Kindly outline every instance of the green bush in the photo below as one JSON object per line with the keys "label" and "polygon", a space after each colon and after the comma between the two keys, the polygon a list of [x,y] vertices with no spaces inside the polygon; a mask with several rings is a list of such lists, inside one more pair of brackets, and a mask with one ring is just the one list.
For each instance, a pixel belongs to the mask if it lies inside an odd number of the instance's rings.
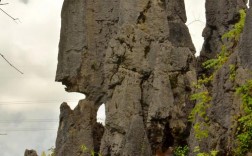
{"label": "green bush", "polygon": [[238,125],[236,137],[236,141],[237,147],[234,151],[234,153],[238,156],[242,156],[246,154],[252,147],[252,80],[248,80],[245,84],[241,86],[236,89],[236,93],[240,95],[242,100],[242,106],[241,106],[243,113],[238,120]]}
{"label": "green bush", "polygon": [[189,151],[189,147],[187,145],[182,147],[180,146],[176,147],[174,150],[174,156],[187,156],[187,155]]}

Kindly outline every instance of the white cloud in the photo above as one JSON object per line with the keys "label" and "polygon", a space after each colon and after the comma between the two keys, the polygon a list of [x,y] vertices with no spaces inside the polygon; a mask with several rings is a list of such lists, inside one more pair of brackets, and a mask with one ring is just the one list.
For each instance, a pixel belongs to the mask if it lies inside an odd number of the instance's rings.
{"label": "white cloud", "polygon": [[[75,99],[75,102],[71,102],[72,105],[76,105],[78,100],[85,97],[75,93],[69,94],[64,91],[64,87],[59,83],[54,83],[57,61],[57,52],[59,39],[60,23],[60,13],[62,0],[27,1],[23,0],[27,5],[22,5],[21,3],[11,2],[8,6],[4,6],[3,9],[13,16],[19,18],[21,23],[17,24],[4,14],[0,12],[0,17],[1,21],[0,30],[1,35],[0,42],[0,51],[13,64],[25,73],[24,75],[19,74],[12,68],[0,57],[0,121],[8,121],[51,118],[52,119],[58,119],[60,103],[68,99]],[[26,123],[0,123],[0,133],[9,133],[5,136],[0,135],[0,146],[1,156],[22,156],[26,148],[32,148],[38,150],[38,154],[54,145],[57,132],[58,123],[34,123],[30,122]],[[22,131],[23,130],[35,129],[43,129],[53,128],[53,131],[31,131]],[[20,104],[15,104],[15,101],[30,101],[28,105]],[[5,100],[10,103],[4,103],[9,105],[1,105]],[[50,102],[41,102],[41,100],[50,100]],[[12,131],[14,130],[21,130],[21,131]]]}

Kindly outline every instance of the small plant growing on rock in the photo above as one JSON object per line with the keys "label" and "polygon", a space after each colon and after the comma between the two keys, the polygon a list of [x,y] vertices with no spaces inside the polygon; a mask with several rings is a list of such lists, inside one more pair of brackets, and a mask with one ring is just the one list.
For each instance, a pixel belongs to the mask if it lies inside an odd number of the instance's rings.
{"label": "small plant growing on rock", "polygon": [[219,151],[215,150],[210,151],[210,153],[203,152],[199,152],[201,151],[199,146],[197,146],[195,147],[193,152],[198,154],[195,155],[198,156],[217,156],[218,152]]}
{"label": "small plant growing on rock", "polygon": [[187,145],[185,146],[181,147],[183,146],[179,146],[174,149],[174,156],[187,156],[187,155],[189,151],[189,147]]}
{"label": "small plant growing on rock", "polygon": [[234,153],[238,156],[242,156],[246,154],[252,147],[252,80],[248,80],[245,84],[241,86],[236,89],[236,93],[240,95],[242,100],[242,106],[241,106],[243,113],[239,119],[238,120],[238,125],[236,139],[237,147],[234,151]]}
{"label": "small plant growing on rock", "polygon": [[54,147],[50,147],[52,148],[48,149],[49,154],[45,154],[47,153],[44,151],[42,152],[41,156],[55,156],[55,148]]}
{"label": "small plant growing on rock", "polygon": [[103,156],[99,153],[97,153],[93,150],[88,149],[85,145],[81,145],[81,147],[80,147],[82,152],[85,152],[90,153],[91,156]]}

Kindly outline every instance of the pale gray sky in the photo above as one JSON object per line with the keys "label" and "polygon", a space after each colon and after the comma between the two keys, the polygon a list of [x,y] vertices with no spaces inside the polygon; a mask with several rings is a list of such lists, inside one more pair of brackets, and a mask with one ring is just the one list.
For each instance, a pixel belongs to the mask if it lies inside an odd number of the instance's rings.
{"label": "pale gray sky", "polygon": [[[25,148],[36,149],[40,155],[42,150],[46,150],[53,146],[56,138],[59,112],[59,106],[64,101],[73,101],[70,103],[72,108],[76,105],[78,100],[85,97],[77,93],[66,93],[63,86],[59,83],[54,82],[56,69],[60,26],[60,13],[63,0],[21,0],[17,1],[3,0],[1,2],[9,2],[9,6],[0,6],[11,15],[20,19],[21,23],[17,24],[0,11],[1,26],[0,24],[0,52],[25,74],[21,75],[12,68],[0,57],[0,134],[5,133],[9,135],[0,135],[0,146],[1,156],[23,156]],[[205,20],[204,4],[204,0],[185,0],[188,16],[188,24],[195,20],[199,20],[203,22],[195,22],[189,25],[189,28],[197,51],[200,51],[203,41],[201,35]],[[104,108],[100,114],[104,117]],[[43,130],[47,131],[27,131],[30,130]]]}

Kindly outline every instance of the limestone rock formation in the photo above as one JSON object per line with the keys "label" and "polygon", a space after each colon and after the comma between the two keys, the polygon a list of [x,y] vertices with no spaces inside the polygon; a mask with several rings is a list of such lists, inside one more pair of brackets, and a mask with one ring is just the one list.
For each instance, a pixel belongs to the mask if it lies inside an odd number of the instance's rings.
{"label": "limestone rock formation", "polygon": [[[234,24],[240,21],[239,10],[246,8],[246,1],[233,1],[228,0],[216,1],[206,0],[206,12],[207,22],[206,27],[203,33],[205,40],[198,62],[198,67],[205,61],[209,59],[216,58],[224,45],[228,45],[227,47],[228,53],[231,53],[226,62],[213,75],[213,80],[211,84],[206,87],[211,96],[210,106],[207,111],[208,123],[208,137],[201,140],[195,139],[195,133],[193,129],[191,129],[191,133],[189,139],[191,151],[197,147],[198,147],[205,152],[209,152],[214,149],[217,150],[220,155],[233,155],[233,152],[237,145],[235,140],[237,133],[237,118],[242,112],[241,108],[242,102],[240,97],[236,93],[236,89],[247,81],[252,78],[248,71],[251,70],[251,48],[250,46],[252,43],[250,39],[252,35],[250,30],[247,30],[252,26],[250,14],[251,9],[247,10],[247,16],[243,36],[239,39],[239,43],[233,43],[234,41],[230,39],[222,39],[223,34],[227,33],[230,29],[234,28]],[[202,68],[197,72],[198,76],[202,76],[202,74],[208,75],[210,71],[202,70]],[[190,154],[195,155],[192,151]],[[231,66],[235,67],[231,70]],[[227,8],[229,9],[222,9]]]}
{"label": "limestone rock formation", "polygon": [[[207,22],[203,34],[205,41],[200,56],[196,59],[194,55],[195,51],[186,23],[184,0],[104,0],[100,1],[86,0],[64,0],[62,11],[62,23],[59,47],[58,64],[56,80],[64,84],[68,92],[78,92],[86,95],[86,99],[80,101],[77,107],[73,110],[65,103],[61,104],[60,121],[56,145],[56,156],[85,156],[91,155],[92,149],[96,154],[100,153],[104,156],[152,156],[158,152],[162,153],[172,148],[190,146],[189,155],[196,155],[193,149],[198,148],[204,152],[209,153],[213,149],[218,151],[219,155],[232,155],[233,150],[237,145],[235,140],[238,122],[234,118],[244,113],[241,108],[242,102],[241,98],[236,94],[236,88],[244,84],[252,75],[247,71],[252,71],[252,36],[251,32],[252,22],[252,10],[248,9],[244,31],[239,41],[234,42],[230,39],[222,39],[223,34],[234,28],[234,25],[241,19],[239,9],[246,9],[246,0],[206,0],[206,14]],[[189,122],[188,118],[197,101],[191,101],[190,96],[197,91],[195,85],[202,75],[208,76],[214,73],[212,80],[201,89],[208,92],[211,96],[205,114],[208,126],[208,137],[201,140],[195,139],[196,131],[193,127],[200,118],[196,117],[195,121]],[[227,45],[227,49],[230,53],[223,65],[216,70],[205,69],[200,65],[207,60],[216,58],[221,50],[223,44]],[[95,121],[98,108],[104,102],[106,113],[105,127]],[[83,150],[81,146],[88,148]]]}
{"label": "limestone rock formation", "polygon": [[73,155],[88,154],[89,151],[82,151],[81,146],[86,146],[86,148],[91,149],[97,152],[99,151],[101,137],[102,137],[104,129],[102,125],[100,123],[96,123],[96,113],[98,108],[95,104],[90,102],[86,100],[81,100],[76,108],[73,110],[65,103],[62,104],[60,108],[60,121],[58,130],[58,134],[56,142],[57,151],[56,149],[56,155],[64,156],[65,155]]}
{"label": "limestone rock formation", "polygon": [[81,155],[80,147],[83,143],[90,148],[99,147],[99,141],[95,142],[93,136],[96,120],[95,116],[99,106],[104,102],[106,109],[106,122],[104,134],[101,140],[100,152],[104,155],[154,155],[158,148],[165,152],[169,147],[181,144],[186,145],[185,137],[189,135],[189,129],[190,125],[187,118],[194,103],[189,100],[192,89],[192,83],[196,81],[195,62],[194,56],[195,50],[188,30],[185,24],[186,20],[184,0],[144,0],[140,1],[108,0],[102,1],[80,0],[64,0],[62,12],[62,24],[56,80],[66,85],[66,91],[84,93],[87,99],[80,102],[73,112],[64,102],[61,107],[60,123],[56,146],[56,155]]}
{"label": "limestone rock formation", "polygon": [[25,156],[38,156],[36,151],[34,150],[30,150],[26,149],[24,155]]}
{"label": "limestone rock formation", "polygon": [[[202,67],[201,66],[202,63],[209,59],[215,58],[217,54],[221,51],[221,46],[223,42],[221,38],[223,35],[225,33],[232,28],[235,23],[238,22],[239,18],[239,10],[243,8],[243,9],[246,8],[246,0],[206,0],[205,6],[206,10],[206,26],[203,31],[203,36],[205,41],[202,48],[200,55],[198,59],[198,67]],[[204,69],[200,68],[199,71],[205,73]]]}

